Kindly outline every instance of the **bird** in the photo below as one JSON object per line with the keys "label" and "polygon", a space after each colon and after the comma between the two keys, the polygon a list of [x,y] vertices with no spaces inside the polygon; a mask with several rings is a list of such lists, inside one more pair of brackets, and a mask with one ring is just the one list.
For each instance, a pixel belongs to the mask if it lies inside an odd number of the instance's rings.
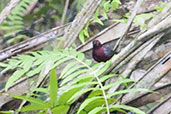
{"label": "bird", "polygon": [[114,54],[117,54],[117,52],[112,50],[109,48],[105,47],[101,44],[99,40],[94,40],[93,43],[93,48],[92,55],[94,60],[98,62],[105,62],[111,59]]}

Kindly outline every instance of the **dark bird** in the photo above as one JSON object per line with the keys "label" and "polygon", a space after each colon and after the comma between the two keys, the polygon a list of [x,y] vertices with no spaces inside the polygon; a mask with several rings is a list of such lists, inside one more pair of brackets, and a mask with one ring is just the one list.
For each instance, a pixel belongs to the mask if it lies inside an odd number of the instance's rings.
{"label": "dark bird", "polygon": [[104,47],[103,46],[100,42],[101,41],[95,40],[93,42],[93,50],[92,54],[95,61],[100,62],[105,62],[112,58],[113,55],[118,53],[108,48]]}

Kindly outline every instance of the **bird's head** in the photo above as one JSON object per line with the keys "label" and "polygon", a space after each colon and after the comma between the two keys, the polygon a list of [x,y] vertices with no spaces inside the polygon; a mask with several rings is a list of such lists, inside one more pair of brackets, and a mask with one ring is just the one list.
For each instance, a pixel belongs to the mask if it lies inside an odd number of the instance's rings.
{"label": "bird's head", "polygon": [[99,40],[94,40],[93,43],[93,48],[98,48],[102,47],[102,45]]}

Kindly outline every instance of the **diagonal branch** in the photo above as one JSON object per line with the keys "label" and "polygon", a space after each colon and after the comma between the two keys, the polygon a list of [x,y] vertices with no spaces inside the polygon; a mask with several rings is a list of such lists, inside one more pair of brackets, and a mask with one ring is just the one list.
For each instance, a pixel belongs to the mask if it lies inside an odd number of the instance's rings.
{"label": "diagonal branch", "polygon": [[76,39],[80,32],[83,28],[85,25],[89,20],[92,16],[96,9],[100,4],[102,0],[87,0],[82,9],[78,14],[74,20],[71,24],[65,31],[65,33],[62,40],[59,42],[58,47],[61,48],[70,47],[71,45]]}
{"label": "diagonal branch", "polygon": [[30,49],[35,48],[35,46],[38,46],[42,44],[47,42],[48,41],[56,38],[63,35],[64,33],[60,31],[64,31],[64,29],[70,24],[67,24],[59,27],[57,27],[52,29],[46,32],[42,33],[41,34],[36,36],[31,39],[27,40],[15,45],[5,49],[1,51],[0,52],[0,61],[1,61],[7,58],[22,52]]}
{"label": "diagonal branch", "polygon": [[63,25],[65,20],[65,18],[67,11],[69,3],[69,0],[64,1],[66,2],[65,5],[62,17],[61,21],[61,25]]}
{"label": "diagonal branch", "polygon": [[131,16],[128,21],[127,25],[123,31],[123,33],[119,40],[117,42],[113,50],[117,50],[117,49],[119,46],[122,40],[123,41],[125,39],[126,35],[128,32],[131,26],[134,19],[139,8],[144,0],[138,0],[131,15]]}
{"label": "diagonal branch", "polygon": [[3,10],[0,14],[0,25],[4,19],[5,20],[12,10],[14,7],[15,9],[15,6],[21,1],[19,0],[11,0],[8,4]]}

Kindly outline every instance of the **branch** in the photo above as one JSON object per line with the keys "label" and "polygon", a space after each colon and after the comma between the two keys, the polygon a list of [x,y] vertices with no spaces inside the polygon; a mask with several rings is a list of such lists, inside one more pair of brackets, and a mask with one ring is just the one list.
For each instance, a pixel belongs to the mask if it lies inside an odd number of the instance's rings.
{"label": "branch", "polygon": [[0,61],[1,61],[7,58],[22,52],[30,49],[35,48],[35,46],[39,46],[41,44],[46,43],[46,42],[56,38],[63,35],[64,33],[63,34],[64,29],[70,24],[68,24],[58,27],[52,29],[46,32],[42,33],[41,34],[34,37],[28,40],[24,41],[20,43],[5,49],[1,51],[0,52]]}
{"label": "branch", "polygon": [[61,25],[63,25],[65,20],[65,18],[67,11],[69,3],[69,0],[66,0],[66,1],[65,5],[64,10],[61,21]]}
{"label": "branch", "polygon": [[61,48],[70,47],[71,45],[76,39],[80,32],[83,28],[85,25],[89,20],[92,16],[96,9],[100,4],[102,0],[87,0],[82,9],[75,18],[73,22],[71,24],[66,30],[62,40],[58,43],[58,47]]}
{"label": "branch", "polygon": [[127,105],[135,107],[140,107],[150,103],[155,102],[160,99],[164,96],[168,95],[169,93],[170,95],[171,87],[171,83],[166,85],[165,85],[156,89],[153,89],[154,92],[148,93],[146,93],[140,96],[135,98],[128,102],[122,102],[125,103]]}
{"label": "branch", "polygon": [[131,16],[128,21],[126,28],[124,28],[123,33],[119,40],[117,42],[113,50],[117,50],[118,46],[120,45],[121,41],[125,39],[126,35],[128,32],[134,19],[139,8],[144,0],[138,0],[131,15]]}
{"label": "branch", "polygon": [[156,25],[152,27],[148,30],[142,34],[137,38],[135,39],[131,42],[118,54],[114,57],[112,59],[112,64],[110,68],[111,69],[109,69],[105,72],[108,73],[112,71],[112,69],[113,69],[123,60],[139,47],[145,42],[149,40],[153,37],[157,35],[158,34],[163,34],[163,35],[168,33],[169,31],[170,33],[171,27],[171,18],[170,16],[168,17]]}
{"label": "branch", "polygon": [[[142,76],[143,78],[138,82],[137,83],[134,88],[139,88],[152,89],[153,85],[156,83],[168,73],[171,69],[170,65],[171,61],[170,57],[171,55],[171,51],[167,53],[162,59],[158,61],[156,65],[151,67],[147,72],[148,73],[146,73]],[[130,93],[128,94],[123,97],[123,102],[128,102],[135,98],[136,98],[141,95],[145,93],[143,92],[139,93],[138,92],[138,96],[136,93]]]}
{"label": "branch", "polygon": [[20,1],[21,0],[11,0],[8,4],[3,10],[0,14],[0,25],[4,19],[5,20],[12,10]]}
{"label": "branch", "polygon": [[[148,112],[147,114],[167,114],[171,113],[171,93],[166,99],[157,105],[149,111]],[[164,110],[163,111],[163,109],[164,109]]]}
{"label": "branch", "polygon": [[[125,68],[123,73],[121,73],[125,78],[129,78],[130,75],[135,68],[136,66],[144,57],[157,43],[161,38],[161,34],[160,36],[155,37],[147,42],[145,43],[140,47],[133,53],[129,56],[117,66],[114,70],[116,72],[126,64],[127,64],[126,69]],[[110,89],[109,90],[110,93],[112,93],[119,89],[120,85],[116,85],[118,86],[115,86]],[[117,78],[119,79],[115,79],[115,81],[120,79],[122,78]],[[128,62],[129,60],[129,64]]]}

